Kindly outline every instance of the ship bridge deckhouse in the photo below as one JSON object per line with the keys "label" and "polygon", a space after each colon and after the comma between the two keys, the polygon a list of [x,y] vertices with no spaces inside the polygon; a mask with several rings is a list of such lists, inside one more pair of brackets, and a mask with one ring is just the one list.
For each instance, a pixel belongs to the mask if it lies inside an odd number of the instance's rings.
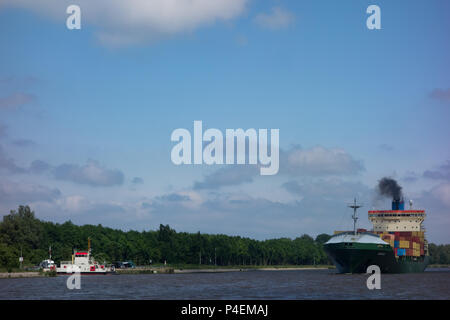
{"label": "ship bridge deckhouse", "polygon": [[373,231],[378,232],[399,232],[420,231],[424,231],[422,224],[425,219],[425,210],[404,210],[404,205],[403,201],[397,200],[392,201],[392,210],[374,210],[368,211],[368,216],[373,225]]}

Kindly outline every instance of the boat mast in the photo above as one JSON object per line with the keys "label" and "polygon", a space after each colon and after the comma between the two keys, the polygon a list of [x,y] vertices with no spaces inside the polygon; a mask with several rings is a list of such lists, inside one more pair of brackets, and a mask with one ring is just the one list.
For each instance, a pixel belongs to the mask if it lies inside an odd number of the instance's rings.
{"label": "boat mast", "polygon": [[358,217],[357,216],[357,209],[363,206],[359,204],[357,204],[356,199],[355,197],[354,199],[354,203],[347,206],[353,209],[354,211],[352,218],[354,221],[354,233],[356,236],[357,232],[356,225]]}
{"label": "boat mast", "polygon": [[87,255],[89,263],[91,263],[91,240],[89,236],[88,239],[88,257]]}

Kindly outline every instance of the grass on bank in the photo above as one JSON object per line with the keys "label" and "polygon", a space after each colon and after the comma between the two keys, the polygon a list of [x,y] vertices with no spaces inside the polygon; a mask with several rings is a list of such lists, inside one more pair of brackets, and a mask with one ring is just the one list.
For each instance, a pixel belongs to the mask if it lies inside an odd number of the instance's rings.
{"label": "grass on bank", "polygon": [[448,264],[430,264],[432,265],[428,265],[427,268],[450,268],[450,265]]}
{"label": "grass on bank", "polygon": [[37,272],[40,270],[33,270],[29,268],[24,267],[22,268],[14,267],[12,268],[0,267],[0,273],[18,273],[33,272]]}
{"label": "grass on bank", "polygon": [[301,268],[334,268],[334,265],[231,265],[223,266],[191,264],[154,264],[150,265],[142,266],[137,266],[136,269],[159,268],[170,268],[179,270],[192,269],[252,269],[260,269],[271,268],[278,269]]}

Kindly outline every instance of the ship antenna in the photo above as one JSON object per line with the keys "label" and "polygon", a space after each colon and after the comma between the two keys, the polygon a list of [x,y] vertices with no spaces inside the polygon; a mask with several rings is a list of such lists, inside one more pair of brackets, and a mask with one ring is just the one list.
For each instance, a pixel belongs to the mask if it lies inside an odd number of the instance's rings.
{"label": "ship antenna", "polygon": [[357,234],[356,229],[356,224],[358,219],[357,214],[357,209],[363,206],[361,205],[363,204],[358,204],[357,205],[356,198],[354,198],[354,203],[347,206],[353,209],[354,211],[352,218],[354,221],[354,232],[355,236]]}

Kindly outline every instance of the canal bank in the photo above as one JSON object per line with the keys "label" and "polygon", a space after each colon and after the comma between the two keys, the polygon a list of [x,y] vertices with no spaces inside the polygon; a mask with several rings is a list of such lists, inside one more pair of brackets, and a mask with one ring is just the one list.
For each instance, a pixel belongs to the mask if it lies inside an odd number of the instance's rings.
{"label": "canal bank", "polygon": [[43,277],[45,276],[43,273],[39,272],[13,272],[9,273],[7,272],[3,272],[5,273],[0,273],[0,279],[5,278],[28,278],[39,277]]}

